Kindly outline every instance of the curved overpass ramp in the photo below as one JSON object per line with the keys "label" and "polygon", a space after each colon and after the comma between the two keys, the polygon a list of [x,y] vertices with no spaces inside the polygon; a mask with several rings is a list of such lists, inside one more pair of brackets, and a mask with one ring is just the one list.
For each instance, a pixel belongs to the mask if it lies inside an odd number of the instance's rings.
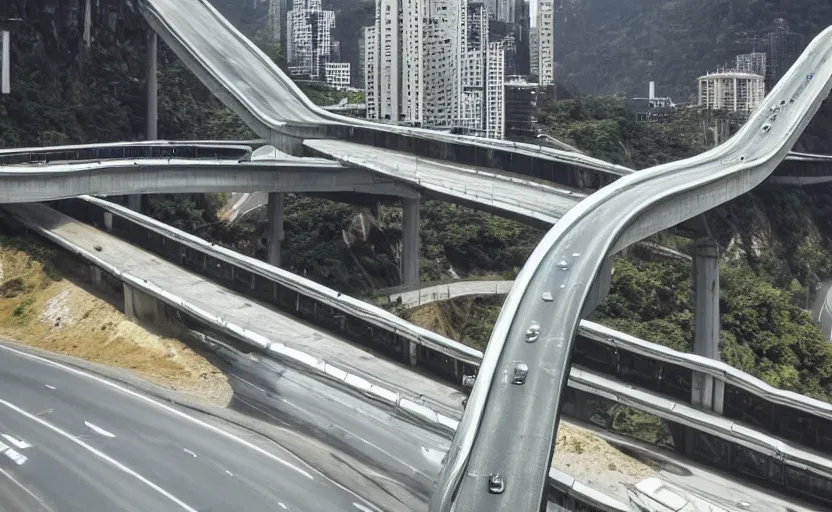
{"label": "curved overpass ramp", "polygon": [[154,29],[208,88],[230,108],[236,112],[257,134],[284,147],[297,147],[299,139],[328,137],[351,139],[350,129],[364,130],[380,138],[400,136],[414,140],[416,145],[432,142],[442,142],[464,148],[477,148],[505,153],[504,161],[516,158],[558,163],[618,176],[628,174],[633,170],[580,154],[536,145],[447,134],[429,130],[376,123],[331,113],[311,102],[274,62],[238,31],[207,0],[139,0],[140,11]]}
{"label": "curved overpass ramp", "polygon": [[[472,395],[444,467],[431,506],[431,511],[447,510],[454,502],[456,512],[509,510],[539,511],[544,498],[546,469],[549,465],[576,331],[595,280],[607,258],[635,242],[699,214],[747,192],[765,180],[785,157],[832,87],[832,27],[817,36],[742,129],[724,145],[687,160],[664,165],[623,177],[570,210],[546,235],[518,276],[496,323]],[[524,386],[511,385],[506,378],[517,360],[528,364],[528,378]],[[489,494],[489,474],[505,475],[505,489],[503,493]],[[534,320],[542,325],[539,341],[527,344],[524,332]]]}
{"label": "curved overpass ramp", "polygon": [[281,191],[279,192],[353,192],[413,198],[419,194],[406,185],[383,179],[367,171],[345,168],[335,162],[316,159],[248,162],[180,159],[141,159],[137,160],[107,160],[57,164],[0,166],[0,203],[36,202],[61,199],[90,194],[111,195],[156,193]]}

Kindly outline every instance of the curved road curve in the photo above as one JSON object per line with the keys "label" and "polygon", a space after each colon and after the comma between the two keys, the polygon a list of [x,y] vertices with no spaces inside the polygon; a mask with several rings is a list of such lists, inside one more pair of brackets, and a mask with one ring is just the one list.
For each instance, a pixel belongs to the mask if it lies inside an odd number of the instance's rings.
{"label": "curved road curve", "polygon": [[[431,506],[431,511],[448,510],[455,495],[455,512],[511,510],[528,512],[540,510],[544,499],[546,469],[551,461],[562,395],[565,388],[574,339],[587,297],[605,259],[624,247],[740,195],[762,182],[785,156],[829,92],[832,74],[832,27],[819,34],[740,131],[724,145],[690,159],[661,166],[623,177],[573,208],[557,223],[535,250],[515,282],[496,323],[471,397],[444,467]],[[524,386],[511,385],[507,377],[517,360],[528,364],[528,378]],[[503,494],[488,493],[490,473],[501,473],[506,480]],[[525,343],[525,331],[533,320],[543,325],[539,342]],[[553,301],[541,300],[545,292],[551,293]]]}

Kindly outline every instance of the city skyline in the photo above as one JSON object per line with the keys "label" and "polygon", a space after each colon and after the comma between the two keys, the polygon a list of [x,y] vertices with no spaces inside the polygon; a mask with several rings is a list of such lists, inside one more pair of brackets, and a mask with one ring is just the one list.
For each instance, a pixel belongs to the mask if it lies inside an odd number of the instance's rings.
{"label": "city skyline", "polygon": [[458,0],[377,0],[374,24],[362,30],[362,66],[368,119],[447,130],[500,139],[505,135],[505,84],[507,76],[526,75],[544,88],[554,83],[554,0],[537,0],[532,4],[539,5],[533,31],[529,3],[519,0],[492,0],[480,1]]}

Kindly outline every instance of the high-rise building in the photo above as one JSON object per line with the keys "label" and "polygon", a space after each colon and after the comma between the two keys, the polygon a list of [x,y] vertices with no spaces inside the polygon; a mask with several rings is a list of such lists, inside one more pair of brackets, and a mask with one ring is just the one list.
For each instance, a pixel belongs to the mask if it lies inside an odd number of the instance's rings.
{"label": "high-rise building", "polygon": [[734,71],[725,71],[706,75],[698,78],[698,104],[709,110],[723,110],[733,112],[747,113],[752,111],[763,101],[765,94],[764,76]]}
{"label": "high-rise building", "polygon": [[365,27],[363,32],[364,38],[364,79],[366,112],[368,119],[380,119],[379,113],[378,74],[378,39],[375,25],[370,27]]}
{"label": "high-rise building", "polygon": [[544,87],[554,84],[554,54],[555,48],[554,15],[555,7],[554,0],[539,0],[531,2],[530,19],[530,73],[537,76],[539,85]]}
{"label": "high-rise building", "polygon": [[520,76],[507,78],[504,88],[505,106],[505,132],[507,136],[527,138],[535,138],[538,132],[538,102],[539,88],[537,83],[530,83]]}
{"label": "high-rise building", "polygon": [[495,42],[488,45],[486,62],[485,95],[485,125],[486,137],[496,139],[502,139],[505,131],[505,76],[504,53],[502,43]]}
{"label": "high-rise building", "polygon": [[277,42],[282,45],[285,43],[282,38],[283,32],[283,23],[286,18],[285,13],[286,0],[269,0],[268,13],[268,22],[270,31],[272,36],[272,40]]}
{"label": "high-rise building", "polygon": [[365,58],[366,48],[365,43],[367,38],[366,31],[368,27],[365,27],[360,30],[358,45],[358,58],[357,81],[355,82],[359,87],[363,87],[366,85],[365,78]]}
{"label": "high-rise building", "polygon": [[332,58],[333,42],[331,34],[335,24],[334,11],[324,11],[321,7],[321,0],[293,0],[293,8],[287,14],[287,29],[286,56],[291,74],[321,80],[325,79],[325,68],[326,63],[336,60]]}
{"label": "high-rise building", "polygon": [[753,52],[751,53],[736,55],[736,71],[744,73],[750,73],[758,75],[765,76],[767,71],[767,55],[763,52]]}
{"label": "high-rise building", "polygon": [[[495,82],[504,71],[503,43],[489,46],[489,14],[486,2],[478,0],[377,0],[375,25],[363,31],[364,80],[366,91],[368,118],[482,135],[488,132],[501,137],[504,123],[502,103],[493,107],[488,104],[489,95],[502,101],[502,89]],[[502,66],[498,75],[495,62]]]}
{"label": "high-rise building", "polygon": [[350,85],[350,63],[342,62],[328,62],[325,66],[325,79],[327,84],[334,88],[341,90],[348,88]]}
{"label": "high-rise building", "polygon": [[776,84],[794,63],[803,50],[803,36],[799,34],[791,32],[786,21],[779,17],[774,23],[774,30],[767,35],[768,51],[768,67],[766,76],[766,83],[769,90]]}

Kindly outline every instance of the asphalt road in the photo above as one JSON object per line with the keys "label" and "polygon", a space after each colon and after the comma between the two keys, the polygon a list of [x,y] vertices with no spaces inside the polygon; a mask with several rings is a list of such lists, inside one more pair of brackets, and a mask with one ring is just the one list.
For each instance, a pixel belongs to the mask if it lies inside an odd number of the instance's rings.
{"label": "asphalt road", "polygon": [[549,226],[580,201],[585,198],[586,194],[568,187],[537,182],[525,177],[509,177],[507,173],[450,162],[419,157],[408,153],[336,140],[315,139],[303,141],[305,146],[330,156],[347,165],[369,170],[410,183],[423,191],[458,200],[462,199],[481,209],[495,210],[501,215],[510,212],[527,221],[534,220],[537,224]]}
{"label": "asphalt road", "polygon": [[374,505],[332,481],[294,455],[273,443],[229,424],[203,418],[143,396],[95,376],[0,346],[0,441],[7,447],[0,457],[0,488],[19,489],[10,496],[24,509],[86,512],[119,510],[130,511],[286,510],[290,511],[379,510]]}
{"label": "asphalt road", "polygon": [[[540,510],[562,396],[566,384],[571,353],[584,302],[607,254],[666,227],[676,217],[687,218],[747,191],[767,177],[764,173],[736,172],[736,165],[764,164],[776,154],[782,159],[829,90],[829,80],[832,75],[832,29],[821,34],[769,95],[738,134],[719,148],[682,162],[677,162],[628,176],[571,211],[546,236],[518,277],[494,330],[481,372],[453,445],[436,500],[453,488],[448,477],[458,475],[461,479],[455,512],[509,510],[528,512]],[[511,384],[508,377],[516,361],[524,361],[530,370],[527,382],[521,386]],[[501,473],[507,480],[503,494],[488,493],[489,473]],[[533,320],[543,325],[539,342],[526,344],[524,333]],[[782,107],[775,120],[770,109],[776,105]],[[542,301],[544,291],[552,294],[553,301]]]}
{"label": "asphalt road", "polygon": [[206,6],[202,0],[142,0],[146,5],[169,25],[172,32],[187,41],[189,49],[206,68],[220,79],[235,97],[272,126],[288,123],[304,123],[327,124],[326,120],[314,113],[292,93],[287,85],[288,78],[279,76],[276,65],[270,62],[267,57],[259,55],[229,30]]}
{"label": "asphalt road", "polygon": [[400,299],[405,307],[414,307],[434,302],[447,300],[453,298],[467,296],[480,296],[508,294],[513,284],[513,280],[489,281],[481,281],[471,280],[469,281],[459,281],[422,288],[415,290],[389,295],[388,299],[394,302]]}

